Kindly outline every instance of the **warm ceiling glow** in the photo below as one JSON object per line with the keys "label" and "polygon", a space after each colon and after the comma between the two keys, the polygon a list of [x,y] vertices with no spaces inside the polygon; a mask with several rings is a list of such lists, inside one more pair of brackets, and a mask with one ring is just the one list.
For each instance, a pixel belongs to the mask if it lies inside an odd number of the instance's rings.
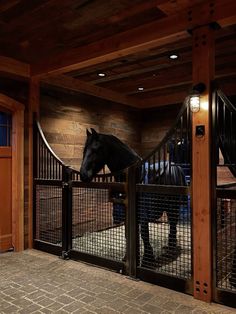
{"label": "warm ceiling glow", "polygon": [[103,77],[107,76],[105,75],[107,74],[100,72],[102,73],[98,73],[98,76]]}
{"label": "warm ceiling glow", "polygon": [[172,60],[178,59],[179,56],[176,54],[172,54],[168,56],[170,57],[169,58]]}

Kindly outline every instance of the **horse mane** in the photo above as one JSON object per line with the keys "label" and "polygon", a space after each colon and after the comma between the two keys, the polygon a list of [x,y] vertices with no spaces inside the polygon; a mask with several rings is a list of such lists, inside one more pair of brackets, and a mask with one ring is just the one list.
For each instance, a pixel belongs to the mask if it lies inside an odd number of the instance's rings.
{"label": "horse mane", "polygon": [[125,150],[132,154],[136,157],[141,160],[141,157],[137,154],[135,150],[134,150],[128,145],[121,141],[120,139],[113,135],[102,134],[100,135],[105,135],[112,138],[114,141],[115,142],[119,145]]}
{"label": "horse mane", "polygon": [[134,163],[138,161],[141,161],[141,157],[130,147],[115,136],[114,135],[98,133],[101,139],[103,139],[106,144],[110,145],[111,149],[114,154],[112,154],[110,162],[109,161],[107,162],[108,168],[112,171],[117,171],[122,170],[130,166]]}

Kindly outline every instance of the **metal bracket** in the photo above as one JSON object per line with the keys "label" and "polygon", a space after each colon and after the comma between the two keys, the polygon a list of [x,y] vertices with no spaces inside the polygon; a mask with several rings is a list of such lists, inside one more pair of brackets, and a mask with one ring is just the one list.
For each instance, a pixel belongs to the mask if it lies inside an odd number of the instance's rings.
{"label": "metal bracket", "polygon": [[71,252],[69,251],[62,251],[60,258],[65,260],[69,260],[70,258],[69,253]]}
{"label": "metal bracket", "polygon": [[69,183],[67,182],[62,182],[62,188],[67,188],[65,187],[69,186]]}

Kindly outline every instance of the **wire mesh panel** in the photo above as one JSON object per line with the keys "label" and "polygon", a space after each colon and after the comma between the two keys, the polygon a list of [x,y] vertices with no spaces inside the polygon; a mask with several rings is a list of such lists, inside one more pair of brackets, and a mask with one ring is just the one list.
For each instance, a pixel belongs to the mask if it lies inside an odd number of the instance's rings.
{"label": "wire mesh panel", "polygon": [[216,235],[217,239],[216,256],[216,284],[218,288],[222,288],[227,290],[236,292],[236,199],[226,198],[217,198],[217,231]]}
{"label": "wire mesh panel", "polygon": [[39,240],[60,246],[62,241],[62,188],[57,186],[45,185],[36,185],[36,189],[35,194],[36,192],[35,215],[35,240]]}
{"label": "wire mesh panel", "polygon": [[190,200],[188,195],[174,195],[170,192],[167,194],[143,192],[139,192],[137,198],[138,220],[140,228],[140,237],[138,265],[153,270],[153,271],[185,279],[190,279],[192,274],[191,255],[191,219]]}
{"label": "wire mesh panel", "polygon": [[125,218],[125,211],[123,211],[123,217],[121,214],[119,222],[114,219],[114,206],[109,189],[82,187],[73,187],[73,191],[72,236],[73,236],[72,243],[72,249],[85,253],[121,262],[125,254],[125,228],[124,224]]}

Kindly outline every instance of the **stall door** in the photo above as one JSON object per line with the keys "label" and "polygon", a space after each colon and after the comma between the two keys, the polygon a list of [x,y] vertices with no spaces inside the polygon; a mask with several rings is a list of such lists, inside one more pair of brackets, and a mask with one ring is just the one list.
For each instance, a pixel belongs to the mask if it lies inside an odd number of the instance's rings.
{"label": "stall door", "polygon": [[12,160],[11,137],[11,115],[6,113],[0,112],[0,253],[12,249],[12,204],[11,200],[12,186],[12,177],[11,173],[12,169]]}

